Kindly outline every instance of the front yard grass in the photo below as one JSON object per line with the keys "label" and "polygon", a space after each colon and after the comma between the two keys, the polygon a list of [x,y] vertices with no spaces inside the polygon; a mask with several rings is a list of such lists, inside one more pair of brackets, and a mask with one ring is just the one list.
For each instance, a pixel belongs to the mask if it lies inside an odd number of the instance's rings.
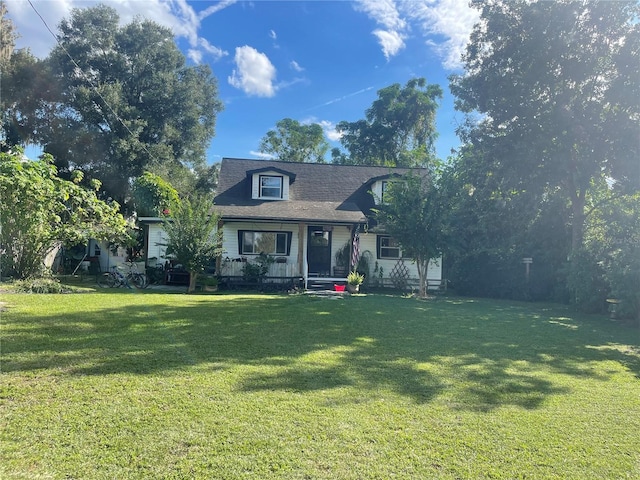
{"label": "front yard grass", "polygon": [[197,479],[274,478],[297,479],[519,479],[640,479],[640,331],[599,317],[579,316],[563,306],[450,298],[427,301],[384,295],[366,295],[336,300],[296,295],[188,295],[130,291],[61,295],[3,294],[0,400],[0,477],[4,479]]}

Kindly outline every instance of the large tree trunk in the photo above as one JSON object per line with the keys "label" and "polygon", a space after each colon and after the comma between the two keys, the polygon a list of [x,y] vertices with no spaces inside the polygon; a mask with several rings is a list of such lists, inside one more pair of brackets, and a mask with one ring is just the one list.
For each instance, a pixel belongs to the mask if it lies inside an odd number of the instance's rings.
{"label": "large tree trunk", "polygon": [[196,272],[189,272],[190,275],[189,280],[189,284],[188,288],[187,293],[191,293],[195,291],[197,277],[198,273]]}
{"label": "large tree trunk", "polygon": [[582,189],[571,196],[572,206],[572,223],[571,254],[577,251],[582,247],[584,238],[585,208],[585,194]]}
{"label": "large tree trunk", "polygon": [[427,275],[429,260],[425,260],[422,258],[416,258],[416,265],[418,270],[419,280],[419,294],[420,298],[427,298]]}

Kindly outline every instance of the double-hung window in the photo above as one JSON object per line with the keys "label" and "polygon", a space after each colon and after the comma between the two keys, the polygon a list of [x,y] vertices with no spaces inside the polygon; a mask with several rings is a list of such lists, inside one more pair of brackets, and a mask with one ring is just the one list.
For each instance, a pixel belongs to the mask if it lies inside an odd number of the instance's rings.
{"label": "double-hung window", "polygon": [[289,255],[292,232],[248,231],[239,231],[240,254],[258,254],[263,253],[271,255]]}
{"label": "double-hung window", "polygon": [[401,258],[402,254],[400,246],[398,242],[393,238],[389,236],[377,236],[377,257],[380,259],[397,259]]}
{"label": "double-hung window", "polygon": [[259,175],[259,197],[262,198],[278,199],[282,199],[283,195],[283,176],[263,175]]}

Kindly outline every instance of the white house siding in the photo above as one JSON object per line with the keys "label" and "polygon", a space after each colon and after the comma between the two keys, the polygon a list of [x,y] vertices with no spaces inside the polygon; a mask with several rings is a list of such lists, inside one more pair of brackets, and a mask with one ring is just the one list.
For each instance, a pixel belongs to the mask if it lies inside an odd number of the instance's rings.
{"label": "white house siding", "polygon": [[154,267],[158,264],[164,265],[166,258],[165,259],[166,246],[167,238],[162,223],[152,223],[148,225],[148,243],[147,262],[149,267]]}
{"label": "white house siding", "polygon": [[239,230],[265,231],[284,232],[292,232],[290,255],[286,257],[288,263],[297,263],[298,255],[298,223],[276,223],[254,222],[224,222],[223,226],[222,243],[222,258],[224,261],[227,257],[231,260],[244,256],[250,259],[253,255],[239,255],[238,234]]}
{"label": "white house siding", "polygon": [[335,266],[335,255],[339,249],[341,249],[347,242],[351,243],[351,225],[347,226],[335,226],[332,231],[331,260],[332,267]]}
{"label": "white house siding", "polygon": [[101,273],[109,271],[112,267],[121,265],[125,263],[127,258],[126,248],[122,247],[117,247],[115,250],[108,242],[104,241],[100,242],[94,239],[91,239],[88,244],[86,260],[97,260],[98,261]]}
{"label": "white house siding", "polygon": [[371,192],[373,193],[375,203],[378,204],[380,199],[382,198],[382,181],[379,180],[374,182],[371,188]]}
{"label": "white house siding", "polygon": [[[398,263],[398,259],[377,259],[377,236],[373,233],[360,233],[360,251],[363,256],[366,251],[370,262],[370,275],[374,275],[375,262],[378,262],[378,267],[383,269],[383,278],[387,279],[391,278],[394,268]],[[427,280],[441,280],[442,276],[442,261],[440,259],[436,261],[432,260],[429,264],[427,274]],[[418,280],[419,278],[417,267],[411,258],[404,258],[403,263],[408,270],[410,279]]]}

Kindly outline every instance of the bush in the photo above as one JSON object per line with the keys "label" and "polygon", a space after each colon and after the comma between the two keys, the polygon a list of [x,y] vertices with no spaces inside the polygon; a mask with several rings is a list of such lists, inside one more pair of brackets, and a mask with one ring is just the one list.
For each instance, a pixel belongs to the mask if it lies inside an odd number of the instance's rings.
{"label": "bush", "polygon": [[248,262],[243,265],[243,276],[246,282],[257,282],[263,279],[267,275],[270,265],[274,263],[275,259],[272,257],[261,252],[255,259],[254,262]]}
{"label": "bush", "polygon": [[640,322],[640,246],[636,245],[633,247],[629,247],[625,249],[621,249],[611,255],[611,260],[606,271],[606,277],[611,287],[611,296],[620,300],[616,312],[619,317],[633,319]]}
{"label": "bush", "polygon": [[605,278],[605,272],[602,265],[593,254],[582,247],[572,254],[568,264],[567,275],[567,286],[571,296],[571,303],[575,304],[577,309],[583,312],[590,313],[604,313],[606,306],[606,299],[609,294],[610,289]]}
{"label": "bush", "polygon": [[13,283],[14,288],[16,292],[23,293],[53,294],[70,293],[74,290],[69,287],[61,284],[58,279],[48,278],[29,278],[31,279],[20,280]]}

